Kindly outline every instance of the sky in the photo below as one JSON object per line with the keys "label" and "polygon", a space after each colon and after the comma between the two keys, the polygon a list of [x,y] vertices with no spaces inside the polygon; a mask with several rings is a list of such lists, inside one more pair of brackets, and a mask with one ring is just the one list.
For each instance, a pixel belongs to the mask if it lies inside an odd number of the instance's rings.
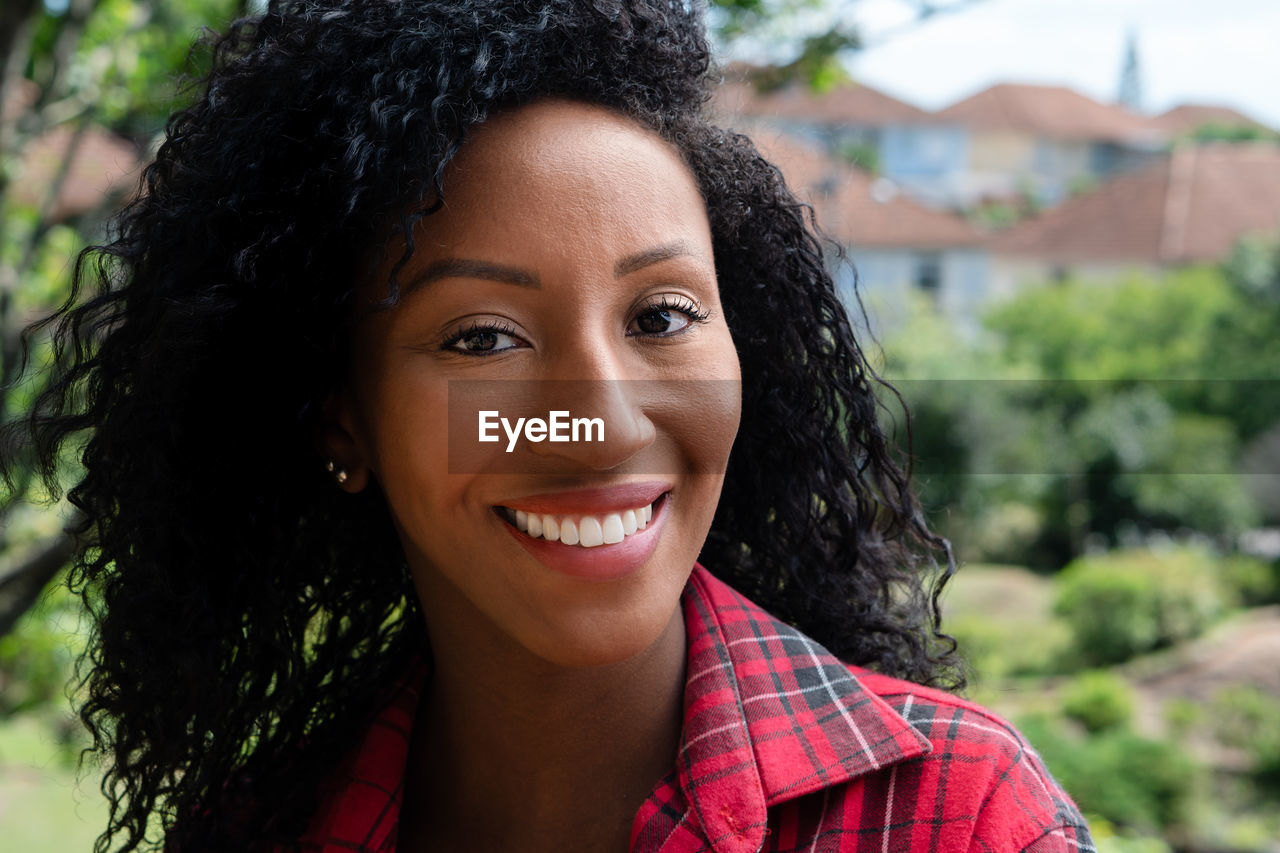
{"label": "sky", "polygon": [[869,45],[848,63],[855,80],[927,109],[938,109],[1000,81],[1066,85],[1103,102],[1114,102],[1118,93],[1128,33],[1136,34],[1145,112],[1157,113],[1187,101],[1229,105],[1276,129],[1280,124],[1280,0],[979,0],[955,12],[940,14],[921,23],[912,23],[912,4],[896,0],[836,0],[860,25]]}

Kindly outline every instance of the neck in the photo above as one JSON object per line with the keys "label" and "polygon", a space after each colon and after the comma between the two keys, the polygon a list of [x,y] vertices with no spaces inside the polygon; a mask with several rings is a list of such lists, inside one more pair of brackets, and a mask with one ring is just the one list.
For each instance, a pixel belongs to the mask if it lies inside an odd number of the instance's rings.
{"label": "neck", "polygon": [[635,812],[659,780],[673,769],[681,726],[686,648],[682,612],[679,607],[658,639],[638,655],[611,665],[577,668],[558,667],[498,641],[488,648],[451,648],[447,636],[431,636],[435,669],[419,714],[408,773],[401,850],[413,850],[412,837],[420,836],[424,849],[538,850],[542,849],[625,850]]}

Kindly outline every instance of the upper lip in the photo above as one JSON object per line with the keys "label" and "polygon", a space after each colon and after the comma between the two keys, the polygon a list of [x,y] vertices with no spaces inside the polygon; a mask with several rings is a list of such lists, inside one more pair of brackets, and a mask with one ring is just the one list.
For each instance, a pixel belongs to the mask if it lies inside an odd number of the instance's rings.
{"label": "upper lip", "polygon": [[652,503],[671,488],[670,484],[662,482],[638,482],[620,484],[612,486],[551,493],[542,493],[516,498],[499,505],[514,509],[536,513],[557,515],[578,514],[589,515],[608,512],[621,512],[646,506]]}

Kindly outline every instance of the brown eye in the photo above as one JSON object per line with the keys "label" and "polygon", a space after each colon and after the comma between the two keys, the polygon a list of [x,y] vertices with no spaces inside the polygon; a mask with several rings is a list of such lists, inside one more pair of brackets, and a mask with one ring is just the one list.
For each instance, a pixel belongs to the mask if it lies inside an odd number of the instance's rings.
{"label": "brown eye", "polygon": [[664,336],[678,334],[694,324],[705,322],[710,314],[700,311],[697,305],[688,299],[664,297],[659,303],[647,306],[640,311],[628,327],[627,335]]}
{"label": "brown eye", "polygon": [[645,334],[662,334],[680,330],[690,324],[691,320],[687,316],[678,314],[674,316],[672,311],[668,309],[649,309],[637,317],[636,324],[640,331]]}
{"label": "brown eye", "polygon": [[444,341],[444,349],[471,355],[481,356],[499,353],[527,346],[525,342],[518,337],[514,329],[505,325],[483,325],[475,324],[468,328],[460,330]]}
{"label": "brown eye", "polygon": [[498,334],[492,331],[486,330],[472,333],[466,336],[459,342],[465,350],[474,352],[479,351],[490,351],[496,348],[498,341]]}

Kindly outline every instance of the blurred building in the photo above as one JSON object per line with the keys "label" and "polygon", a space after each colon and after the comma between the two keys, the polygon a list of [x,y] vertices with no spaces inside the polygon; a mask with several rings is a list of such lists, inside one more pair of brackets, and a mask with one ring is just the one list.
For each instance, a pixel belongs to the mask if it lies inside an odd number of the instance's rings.
{"label": "blurred building", "polygon": [[[742,68],[734,70],[712,104],[722,121],[751,135],[814,209],[819,226],[844,248],[856,267],[862,293],[888,324],[916,291],[927,295],[949,316],[975,324],[984,303],[1012,294],[1020,285],[1069,277],[1105,278],[1136,270],[1154,273],[1184,264],[1222,261],[1244,235],[1280,229],[1280,145],[1272,143],[1195,143],[1194,138],[1208,127],[1220,134],[1272,134],[1269,129],[1232,109],[1210,105],[1184,105],[1152,118],[1098,102],[1064,87],[1000,84],[932,114],[869,87],[847,83],[821,95],[797,84],[759,94]],[[979,231],[957,212],[1006,199],[1030,199],[1042,212],[1004,231]],[[838,283],[847,300],[853,296],[854,273],[845,265],[836,267]]]}
{"label": "blurred building", "polygon": [[990,293],[994,296],[1010,293],[1023,283],[1076,277],[1111,278],[1133,270],[1154,273],[1177,266],[1224,261],[1241,238],[1251,234],[1274,235],[1280,228],[1280,145],[1269,143],[1183,143],[1144,170],[1116,178],[1008,230],[992,236],[987,244],[992,256]]}
{"label": "blurred building", "polygon": [[1150,163],[1164,148],[1169,136],[1144,118],[1118,106],[1103,104],[1065,87],[1006,83],[992,86],[938,112],[937,119],[962,127],[967,141],[967,156],[963,169],[951,177],[946,193],[952,202],[965,207],[980,201],[1025,195],[1042,205],[1058,204],[1074,190],[1123,172],[1136,170]]}
{"label": "blurred building", "polygon": [[819,144],[829,153],[877,176],[887,178],[922,200],[945,206],[950,200],[950,186],[965,169],[968,155],[968,140],[962,127],[938,119],[935,115],[865,85],[845,83],[826,93],[815,93],[805,85],[793,84],[761,94],[748,80],[749,71],[738,67],[718,91],[713,109],[730,124],[746,123],[751,128],[781,132]]}
{"label": "blurred building", "polygon": [[1052,206],[1113,176],[1138,171],[1159,161],[1174,142],[1207,125],[1271,133],[1263,125],[1226,106],[1185,105],[1151,118],[1118,105],[1101,103],[1067,87],[1005,83],[992,86],[934,113],[926,111],[867,86],[849,81],[821,94],[798,82],[760,93],[752,83],[754,70],[737,65],[729,69],[712,107],[725,122],[787,133],[821,144],[827,152],[888,180],[918,200],[937,208],[968,209],[989,202],[1025,199],[1038,206]]}
{"label": "blurred building", "polygon": [[906,310],[912,292],[923,294],[953,316],[972,317],[985,299],[990,266],[983,236],[961,217],[929,208],[900,192],[893,182],[872,176],[826,153],[821,147],[785,134],[763,130],[752,135],[764,156],[780,168],[790,187],[813,208],[816,221],[823,234],[842,247],[853,264],[832,264],[837,287],[848,305],[854,303],[854,267],[862,297],[868,301],[882,322]]}

